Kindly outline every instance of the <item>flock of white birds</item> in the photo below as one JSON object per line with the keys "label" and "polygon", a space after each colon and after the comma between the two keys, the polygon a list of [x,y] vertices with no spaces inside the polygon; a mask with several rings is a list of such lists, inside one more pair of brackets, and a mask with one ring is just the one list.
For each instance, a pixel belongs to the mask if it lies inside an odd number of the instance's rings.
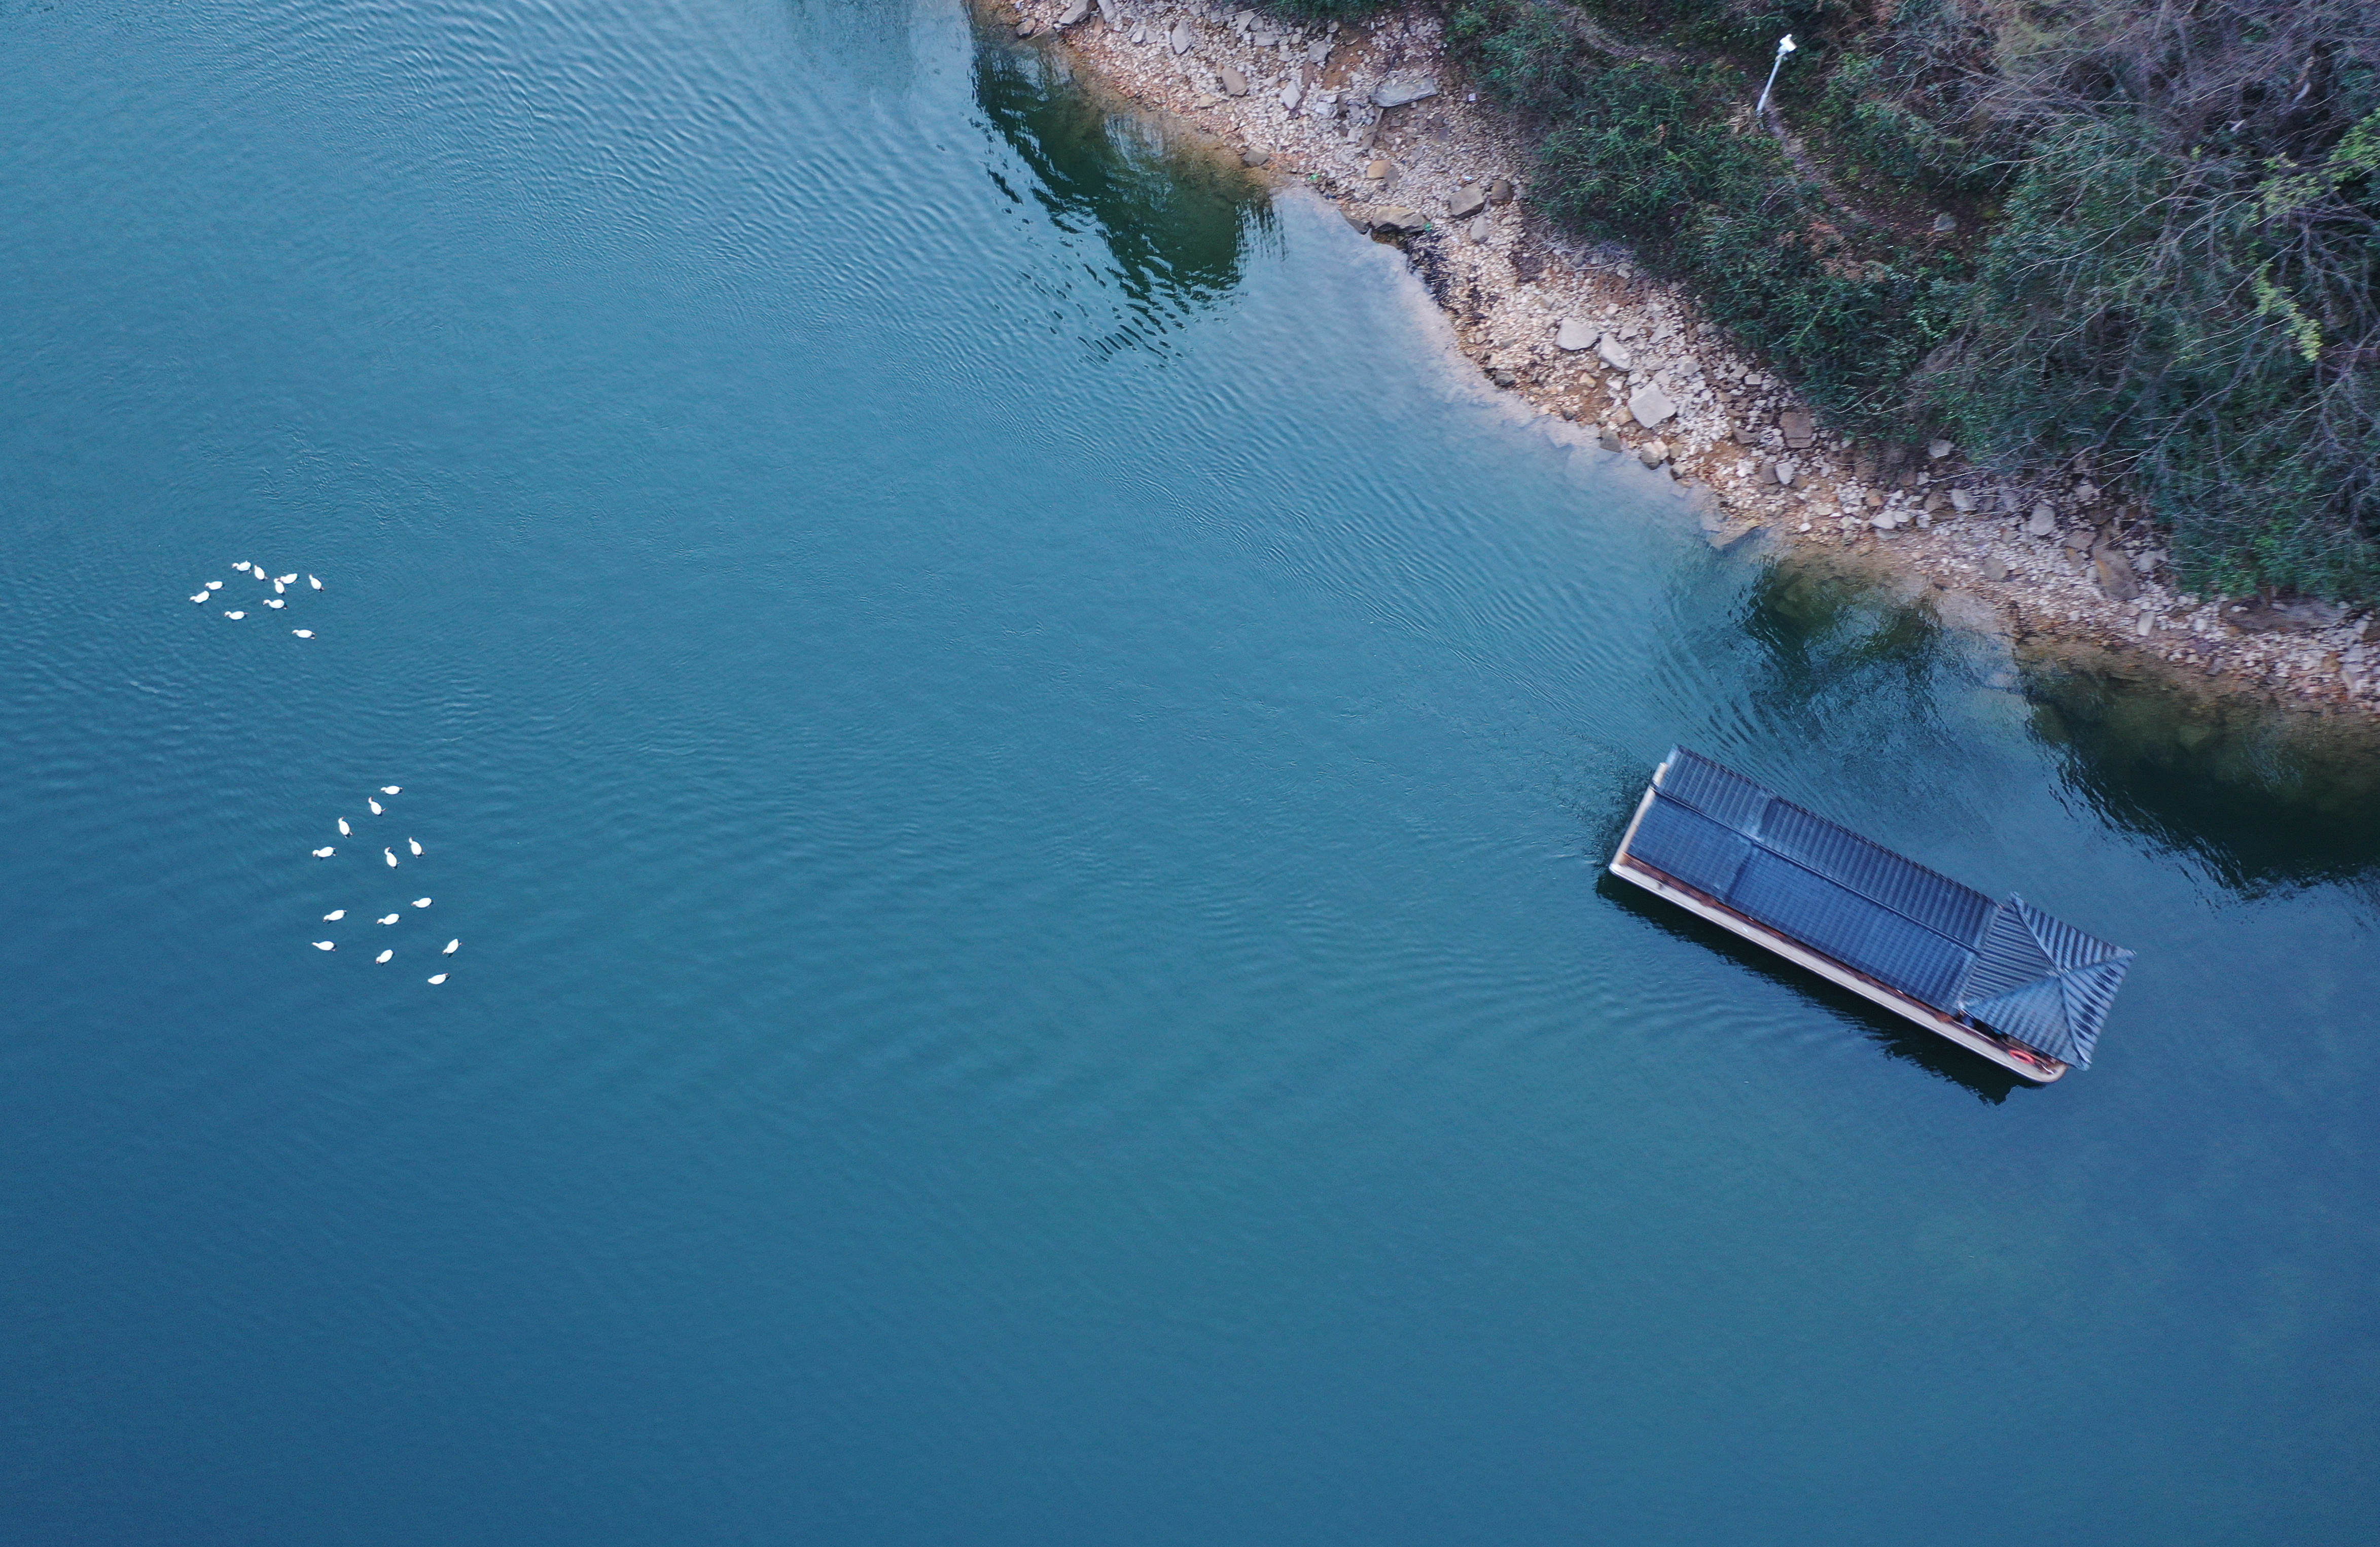
{"label": "flock of white birds", "polygon": [[[296,573],[274,576],[263,566],[246,560],[235,562],[232,568],[272,589],[272,596],[259,598],[261,608],[277,612],[286,608],[286,593],[298,584],[300,577]],[[248,615],[249,607],[237,597],[223,596],[225,581],[210,579],[203,582],[188,600],[200,604],[226,600],[240,603],[224,611],[223,616],[233,621],[243,621]],[[305,583],[314,591],[322,591],[322,582],[310,573],[304,575]],[[289,630],[297,639],[309,640],[314,638],[313,629],[299,627]]]}
{"label": "flock of white birds", "polygon": [[[375,795],[366,797],[365,804],[371,817],[378,818],[386,814],[380,797],[395,798],[402,793],[402,786],[382,786]],[[327,845],[310,850],[313,859],[329,859],[336,857],[338,845]],[[427,851],[418,840],[408,836],[403,841],[411,858],[421,859]],[[346,816],[334,819],[341,837],[354,837],[356,830]],[[382,848],[384,864],[392,870],[402,863],[391,844]],[[393,911],[373,920],[381,926],[394,926],[404,917],[401,911]],[[322,916],[325,922],[336,923],[346,919],[348,909],[337,908]],[[374,958],[375,964],[386,964],[395,956],[394,947],[382,949]],[[317,950],[328,952],[338,948],[334,940],[318,940],[311,943]],[[450,939],[439,954],[452,956],[459,948],[459,938]],[[411,907],[424,910],[433,904],[431,896],[413,898]],[[426,980],[430,985],[445,983],[450,974],[443,970]]]}
{"label": "flock of white birds", "polygon": [[[272,591],[257,599],[262,610],[285,611],[291,591],[301,580],[298,573],[273,575],[266,566],[241,559],[230,567]],[[188,600],[200,605],[225,600],[237,603],[224,611],[223,616],[236,622],[246,620],[249,608],[237,596],[224,596],[225,581],[211,579],[203,582]],[[367,797],[364,804],[371,818],[382,818],[387,811],[380,798],[395,798],[403,792],[400,786],[390,785]],[[401,866],[394,843],[382,847],[382,859],[389,870]],[[356,828],[346,816],[334,819],[339,837],[356,837]],[[310,853],[315,859],[333,859],[338,853],[337,844],[313,848]],[[419,841],[407,835],[403,841],[411,858],[419,859],[427,852]],[[400,909],[375,919],[380,926],[395,926],[404,916]],[[336,940],[324,939],[310,942],[316,950],[331,953],[338,948]],[[302,577],[306,587],[318,593],[324,589],[322,581],[309,572]],[[348,910],[341,907],[322,916],[325,922],[338,923],[346,917]],[[373,963],[386,965],[397,955],[393,947],[380,950]],[[459,950],[459,938],[450,939],[438,954],[451,956]],[[443,969],[426,980],[430,985],[445,984],[450,974]],[[289,630],[298,640],[311,640],[316,636],[310,628],[298,627]],[[411,907],[424,910],[433,904],[431,896],[412,898]]]}

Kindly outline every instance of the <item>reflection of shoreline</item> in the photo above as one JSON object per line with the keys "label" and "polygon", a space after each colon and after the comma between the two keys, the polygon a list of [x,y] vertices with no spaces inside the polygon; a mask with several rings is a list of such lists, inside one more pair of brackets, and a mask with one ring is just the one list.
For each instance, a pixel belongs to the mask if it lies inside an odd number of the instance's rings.
{"label": "reflection of shoreline", "polygon": [[[1706,491],[1724,542],[1759,528],[1781,547],[1851,559],[1923,579],[1968,599],[1961,621],[2034,641],[2055,640],[2123,657],[2132,671],[2230,682],[2268,700],[2380,711],[2380,638],[2356,641],[2341,625],[2308,632],[2243,632],[2218,602],[2182,596],[2160,581],[2154,536],[2133,535],[2092,490],[2011,490],[1924,453],[1893,466],[1820,430],[1803,438],[1787,418],[1802,410],[1788,392],[1701,324],[1689,297],[1647,279],[1620,254],[1579,252],[1541,225],[1507,179],[1527,161],[1502,127],[1454,91],[1433,18],[1394,13],[1307,36],[1234,30],[1231,15],[1158,0],[974,0],[985,26],[1011,34],[1020,16],[1038,41],[1061,38],[1108,91],[1168,116],[1274,175],[1299,177],[1356,224],[1397,238],[1474,365],[1500,388]],[[1447,84],[1448,91],[1376,113],[1370,93],[1392,78]],[[2030,510],[2046,495],[2061,506],[2062,528],[2038,538],[2005,509]],[[1572,329],[1612,338],[1615,349],[1555,347],[1565,319]],[[1640,426],[1631,406],[1645,388],[1660,392],[1652,426]],[[1791,469],[1794,487],[1778,486],[1779,467]]]}
{"label": "reflection of shoreline", "polygon": [[[1968,636],[1980,649],[1960,647],[1956,621],[1936,607],[1942,594],[1905,577],[1888,584],[1874,566],[1839,563],[1833,555],[1795,554],[1766,570],[1755,585],[1745,630],[1762,648],[1768,679],[1753,689],[1786,714],[1805,713],[1827,697],[1868,698],[1928,657],[1986,691],[2004,691],[2034,737],[2060,755],[2067,782],[2110,827],[2204,865],[2214,881],[2242,896],[2323,883],[2363,884],[2380,900],[2380,722],[2275,700],[2251,686],[2143,669],[2138,658],[2054,636]],[[1954,631],[1929,650],[1925,636],[1939,627]]]}

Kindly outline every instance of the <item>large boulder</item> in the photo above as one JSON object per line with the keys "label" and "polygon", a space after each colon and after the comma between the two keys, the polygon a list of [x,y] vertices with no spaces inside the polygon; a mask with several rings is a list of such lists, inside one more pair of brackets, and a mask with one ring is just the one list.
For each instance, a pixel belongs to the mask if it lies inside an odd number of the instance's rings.
{"label": "large boulder", "polygon": [[1059,18],[1057,25],[1062,30],[1075,27],[1086,20],[1093,9],[1092,0],[1074,0]]}
{"label": "large boulder", "polygon": [[1779,423],[1788,449],[1798,450],[1809,448],[1815,437],[1815,423],[1813,416],[1805,409],[1788,409],[1779,415]]}
{"label": "large boulder", "polygon": [[1637,389],[1630,397],[1628,406],[1632,415],[1640,425],[1649,429],[1657,426],[1675,415],[1678,406],[1656,384],[1647,383]]}
{"label": "large boulder", "polygon": [[1586,324],[1573,318],[1564,318],[1559,326],[1556,342],[1559,348],[1573,352],[1587,349],[1596,343],[1597,334]]}
{"label": "large boulder", "polygon": [[1427,229],[1428,224],[1426,218],[1413,210],[1400,206],[1387,206],[1372,212],[1372,223],[1374,230],[1406,235],[1418,234]]}
{"label": "large boulder", "polygon": [[1435,79],[1413,75],[1391,75],[1378,84],[1373,91],[1372,99],[1375,105],[1385,109],[1402,105],[1437,95],[1439,87]]}
{"label": "large boulder", "polygon": [[1238,97],[1246,95],[1249,89],[1247,80],[1244,74],[1235,67],[1227,65],[1218,67],[1217,79],[1222,91],[1226,96]]}
{"label": "large boulder", "polygon": [[1596,345],[1597,355],[1606,366],[1615,370],[1625,371],[1631,368],[1632,357],[1614,333],[1605,332]]}
{"label": "large boulder", "polygon": [[1169,44],[1173,54],[1179,55],[1187,54],[1194,44],[1195,36],[1186,19],[1176,23],[1169,37]]}
{"label": "large boulder", "polygon": [[1465,219],[1484,210],[1488,201],[1484,192],[1475,187],[1458,189],[1449,200],[1449,217],[1458,220]]}

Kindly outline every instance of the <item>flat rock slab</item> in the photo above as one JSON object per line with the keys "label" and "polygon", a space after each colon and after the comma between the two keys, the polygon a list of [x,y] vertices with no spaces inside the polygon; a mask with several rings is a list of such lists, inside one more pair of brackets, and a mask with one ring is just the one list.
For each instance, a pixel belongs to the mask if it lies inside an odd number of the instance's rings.
{"label": "flat rock slab", "polygon": [[1172,52],[1177,55],[1186,55],[1194,45],[1195,37],[1187,22],[1182,21],[1176,24],[1170,34],[1169,43]]}
{"label": "flat rock slab", "polygon": [[1629,398],[1630,412],[1639,424],[1646,428],[1655,427],[1677,413],[1677,406],[1658,385],[1648,383],[1637,389]]}
{"label": "flat rock slab", "polygon": [[1464,219],[1484,211],[1488,201],[1485,193],[1476,188],[1467,188],[1457,190],[1449,200],[1449,212],[1451,218]]}
{"label": "flat rock slab", "polygon": [[1372,99],[1375,105],[1383,108],[1396,107],[1437,95],[1439,90],[1436,79],[1422,77],[1393,75],[1382,80],[1373,91]]}
{"label": "flat rock slab", "polygon": [[1510,178],[1499,177],[1492,180],[1488,186],[1488,195],[1490,201],[1499,204],[1509,202],[1514,196],[1514,186]]}
{"label": "flat rock slab", "polygon": [[1249,88],[1246,79],[1237,68],[1230,66],[1222,66],[1217,71],[1218,81],[1226,96],[1238,97],[1246,95]]}
{"label": "flat rock slab", "polygon": [[1093,8],[1092,0],[1072,0],[1072,4],[1061,16],[1057,24],[1062,29],[1068,29],[1075,26],[1087,19]]}
{"label": "flat rock slab", "polygon": [[1615,370],[1626,371],[1631,368],[1632,359],[1630,353],[1612,333],[1605,332],[1597,344],[1597,355],[1604,364]]}
{"label": "flat rock slab", "polygon": [[1402,207],[1391,206],[1374,211],[1372,217],[1374,229],[1403,234],[1418,234],[1427,228],[1427,221],[1417,213]]}
{"label": "flat rock slab", "polygon": [[2129,565],[2120,554],[2102,553],[2094,559],[2094,566],[2097,584],[2105,595],[2117,602],[2130,602],[2140,594],[2140,586]]}
{"label": "flat rock slab", "polygon": [[1779,425],[1789,449],[1806,449],[1813,442],[1815,434],[1815,422],[1812,415],[1805,410],[1789,409],[1779,416]]}
{"label": "flat rock slab", "polygon": [[1566,351],[1580,351],[1590,347],[1596,343],[1597,335],[1588,325],[1575,319],[1566,318],[1560,323],[1556,339],[1557,347]]}

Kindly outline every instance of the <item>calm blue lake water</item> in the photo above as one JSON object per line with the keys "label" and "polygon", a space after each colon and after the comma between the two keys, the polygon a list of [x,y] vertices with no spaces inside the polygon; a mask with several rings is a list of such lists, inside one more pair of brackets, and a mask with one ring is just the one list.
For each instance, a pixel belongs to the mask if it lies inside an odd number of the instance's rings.
{"label": "calm blue lake water", "polygon": [[[0,1539],[37,1543],[2103,1543],[2368,1542],[2379,1529],[2379,847],[2371,766],[2081,678],[1994,688],[1991,664],[1886,601],[1714,555],[1650,477],[1557,442],[1472,389],[1394,253],[1100,110],[951,6],[710,0],[10,4],[0,102]],[[1598,879],[1598,866],[1654,761],[1682,739],[1968,881],[2026,896],[2141,953],[2094,1069],[2022,1090]],[[234,559],[321,579],[273,610]]]}

